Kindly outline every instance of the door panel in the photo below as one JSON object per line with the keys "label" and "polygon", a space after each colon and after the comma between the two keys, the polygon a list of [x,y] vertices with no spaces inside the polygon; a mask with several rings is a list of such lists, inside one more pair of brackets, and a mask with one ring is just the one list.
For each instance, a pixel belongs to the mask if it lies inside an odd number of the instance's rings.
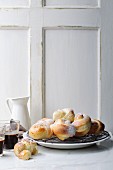
{"label": "door panel", "polygon": [[14,8],[17,7],[15,8],[20,7],[25,7],[29,6],[29,2],[31,1],[27,0],[0,0],[0,7],[4,7],[5,8],[10,7]]}
{"label": "door panel", "polygon": [[0,92],[1,96],[2,96],[0,100],[0,112],[2,115],[2,119],[6,119],[10,118],[10,114],[8,109],[6,106],[6,99],[9,97],[26,96],[29,92],[29,83],[30,79],[29,68],[29,43],[28,45],[29,30],[21,28],[19,29],[12,28],[8,28],[8,30],[5,26],[4,28],[0,29],[0,57],[1,55],[0,68]]}
{"label": "door panel", "polygon": [[52,7],[53,6],[63,8],[61,7],[65,7],[63,6],[70,8],[68,7],[77,8],[93,8],[91,7],[95,8],[93,7],[99,7],[100,3],[100,1],[98,0],[78,0],[80,1],[76,0],[59,0],[61,1],[56,0],[52,1],[54,0],[45,0],[44,3],[45,6],[51,6]]}
{"label": "door panel", "polygon": [[45,111],[50,118],[52,113],[52,112],[60,108],[67,107],[74,108],[78,112],[84,112],[88,113],[93,116],[97,117],[99,100],[98,95],[99,91],[98,87],[99,83],[98,71],[99,67],[99,59],[100,57],[99,52],[100,47],[98,42],[100,38],[99,30],[95,28],[73,28],[66,28],[55,29],[50,28],[45,30],[45,53],[44,51],[45,57],[45,83],[44,81],[45,87]]}

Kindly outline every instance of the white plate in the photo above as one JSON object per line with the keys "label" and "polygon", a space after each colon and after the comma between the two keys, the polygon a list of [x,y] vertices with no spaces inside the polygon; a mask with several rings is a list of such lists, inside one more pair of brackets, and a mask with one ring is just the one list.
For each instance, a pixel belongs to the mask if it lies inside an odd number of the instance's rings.
{"label": "white plate", "polygon": [[[105,138],[97,141],[96,141],[84,143],[77,143],[69,144],[65,143],[67,144],[57,143],[52,143],[45,141],[47,142],[34,140],[36,142],[40,145],[46,147],[60,149],[76,149],[80,148],[89,147],[90,146],[104,141],[110,139],[111,136],[110,135]],[[28,132],[25,132],[23,135],[24,138],[26,138],[26,137],[33,140],[33,139],[28,136]]]}

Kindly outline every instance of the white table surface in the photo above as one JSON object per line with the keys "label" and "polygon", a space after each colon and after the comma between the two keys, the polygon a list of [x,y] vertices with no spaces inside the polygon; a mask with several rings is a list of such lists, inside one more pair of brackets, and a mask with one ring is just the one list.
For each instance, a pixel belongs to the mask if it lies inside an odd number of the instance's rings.
{"label": "white table surface", "polygon": [[13,151],[4,151],[4,156],[0,158],[0,170],[112,170],[113,168],[113,140],[110,139],[101,143],[100,145],[94,145],[90,147],[86,148],[69,150],[63,150],[46,148],[41,146],[38,146],[39,151],[38,155],[34,156],[32,156],[32,159],[26,161],[18,159],[14,154]]}

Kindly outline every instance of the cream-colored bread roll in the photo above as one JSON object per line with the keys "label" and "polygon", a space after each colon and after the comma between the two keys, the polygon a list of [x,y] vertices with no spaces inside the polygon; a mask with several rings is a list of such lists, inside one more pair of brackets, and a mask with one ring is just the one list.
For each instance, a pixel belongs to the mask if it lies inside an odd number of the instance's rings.
{"label": "cream-colored bread roll", "polygon": [[34,155],[38,153],[38,148],[37,143],[32,141],[28,139],[23,139],[22,141],[17,143],[18,144],[15,144],[14,148],[14,152],[16,156],[20,159],[27,160],[31,158],[31,155]]}
{"label": "cream-colored bread roll", "polygon": [[53,120],[55,121],[64,117],[66,114],[63,110],[58,110],[54,112],[53,115]]}
{"label": "cream-colored bread roll", "polygon": [[38,122],[31,126],[31,128],[29,130],[29,136],[34,139],[38,139],[36,140],[40,139],[44,139],[51,138],[51,137],[53,134],[52,129],[51,131],[50,125],[54,123],[54,121],[52,119],[44,118],[38,121]]}
{"label": "cream-colored bread roll", "polygon": [[73,110],[69,108],[65,108],[65,109],[55,111],[53,114],[53,120],[55,121],[59,119],[63,118],[70,121],[71,122],[75,121],[74,120],[75,115]]}
{"label": "cream-colored bread roll", "polygon": [[83,113],[84,114],[81,113],[79,113],[75,115],[74,122],[71,124],[74,125],[76,129],[76,133],[75,136],[85,136],[89,131],[91,127],[91,118],[87,115]]}
{"label": "cream-colored bread roll", "polygon": [[20,152],[21,152],[26,149],[25,144],[24,144],[20,142],[19,142],[15,144],[14,148],[14,152],[16,156],[19,156]]}
{"label": "cream-colored bread roll", "polygon": [[68,137],[73,137],[74,136],[76,131],[75,127],[71,124],[69,120],[62,119],[58,119],[54,124],[50,125],[51,128],[55,136],[57,136],[60,140],[64,140],[70,138]]}

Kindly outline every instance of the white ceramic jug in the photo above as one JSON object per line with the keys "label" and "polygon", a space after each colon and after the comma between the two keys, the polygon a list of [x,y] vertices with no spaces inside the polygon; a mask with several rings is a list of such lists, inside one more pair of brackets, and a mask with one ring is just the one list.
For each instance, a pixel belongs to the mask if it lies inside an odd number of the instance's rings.
{"label": "white ceramic jug", "polygon": [[29,97],[24,97],[20,98],[11,98],[7,99],[7,104],[11,113],[11,118],[15,120],[19,120],[20,121],[20,125],[21,125],[27,130],[30,128],[31,124],[30,118],[28,110],[27,104]]}

